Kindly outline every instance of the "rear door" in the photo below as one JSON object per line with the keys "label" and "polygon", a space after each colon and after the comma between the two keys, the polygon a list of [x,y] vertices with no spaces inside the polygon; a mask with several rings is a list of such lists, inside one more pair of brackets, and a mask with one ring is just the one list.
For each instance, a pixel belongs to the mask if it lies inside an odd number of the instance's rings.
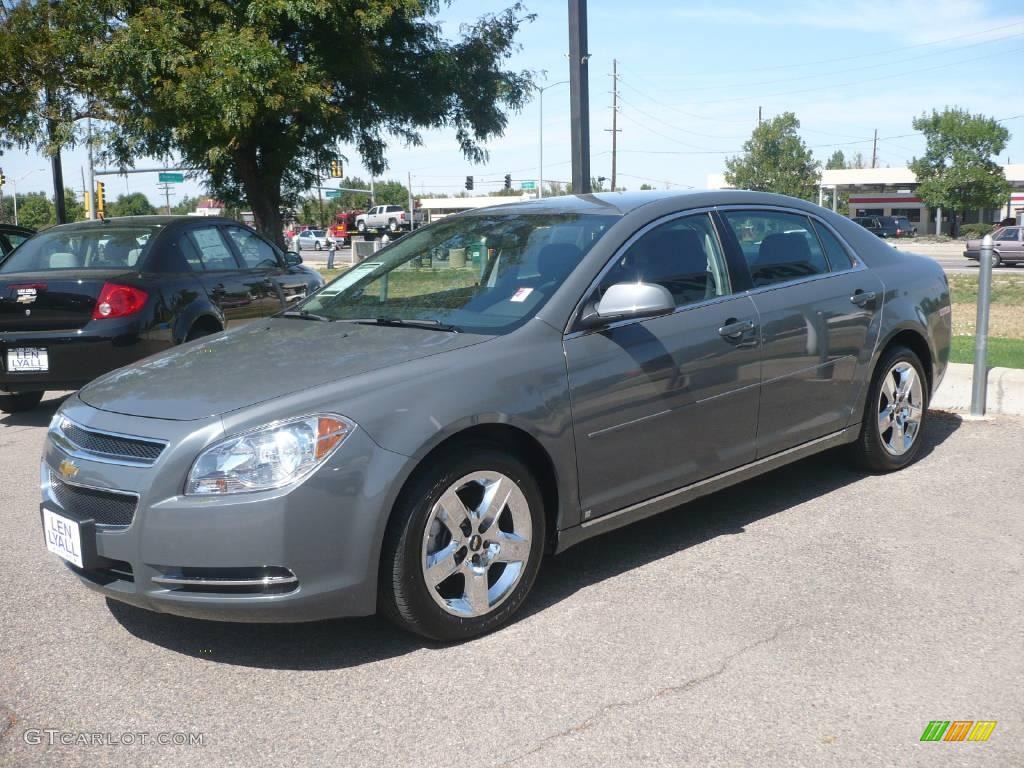
{"label": "rear door", "polygon": [[702,213],[672,217],[652,225],[634,237],[608,265],[585,303],[594,301],[613,284],[640,280],[662,284],[673,294],[678,308],[671,314],[649,319],[621,321],[599,329],[570,331],[564,343],[569,379],[581,498],[585,519],[601,516],[751,461],[754,457],[760,371],[756,309],[747,294],[735,292],[710,214]]}
{"label": "rear door", "polygon": [[249,287],[250,294],[266,316],[272,314],[305,297],[307,288],[306,282],[301,276],[289,273],[281,255],[270,243],[251,230],[239,226],[227,225],[225,230],[244,268],[243,278]]}
{"label": "rear door", "polygon": [[188,239],[196,251],[202,265],[202,270],[195,272],[209,297],[223,313],[227,327],[249,319],[262,316],[263,312],[259,305],[255,306],[247,281],[233,251],[219,226],[215,224],[193,226],[187,233]]}
{"label": "rear door", "polygon": [[[751,296],[761,320],[762,378],[757,434],[757,456],[764,457],[845,428],[854,416],[853,405],[878,336],[883,284],[871,271],[867,270],[824,222],[800,212],[781,209],[723,209],[727,238],[740,250],[752,284]],[[748,232],[758,232],[757,238],[743,238]]]}

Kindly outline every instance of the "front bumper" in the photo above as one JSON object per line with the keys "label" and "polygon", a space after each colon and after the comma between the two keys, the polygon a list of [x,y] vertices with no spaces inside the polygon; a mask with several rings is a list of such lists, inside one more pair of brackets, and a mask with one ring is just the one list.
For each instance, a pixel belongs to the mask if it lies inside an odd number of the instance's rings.
{"label": "front bumper", "polygon": [[[134,515],[129,526],[95,528],[95,557],[83,570],[69,566],[87,586],[111,598],[153,611],[205,619],[258,622],[304,621],[372,614],[376,608],[376,584],[380,545],[392,503],[394,486],[409,459],[381,448],[358,428],[330,460],[302,483],[287,489],[224,497],[183,496],[182,490],[191,462],[202,448],[220,437],[220,421],[180,422],[120,416],[95,410],[73,397],[60,412],[80,425],[168,441],[168,447],[153,466],[143,467],[74,458],[78,474],[58,480],[73,486],[115,490],[139,495]],[[43,505],[60,514],[72,515],[62,507],[49,479],[70,456],[54,440],[47,439],[41,470]],[[185,583],[209,577],[247,581],[260,572],[268,575],[270,588],[264,591]]]}

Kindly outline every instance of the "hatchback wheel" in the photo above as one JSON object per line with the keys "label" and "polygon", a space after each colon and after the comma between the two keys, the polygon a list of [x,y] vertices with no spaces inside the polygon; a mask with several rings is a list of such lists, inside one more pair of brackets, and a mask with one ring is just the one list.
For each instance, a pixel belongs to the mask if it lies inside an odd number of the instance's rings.
{"label": "hatchback wheel", "polygon": [[901,469],[916,460],[920,453],[922,441],[921,434],[926,423],[928,402],[927,382],[920,359],[908,348],[896,347],[886,353],[877,366],[868,395],[860,436],[853,446],[859,464],[872,471],[883,472]]}
{"label": "hatchback wheel", "polygon": [[488,447],[468,446],[434,463],[403,495],[390,522],[381,562],[380,601],[383,612],[404,628],[433,639],[449,641],[466,639],[494,630],[506,622],[523,602],[535,579],[544,547],[544,512],[541,494],[527,467],[517,459]]}
{"label": "hatchback wheel", "polygon": [[30,410],[36,407],[41,401],[45,393],[41,391],[31,392],[11,394],[0,394],[0,412],[9,413],[16,413]]}

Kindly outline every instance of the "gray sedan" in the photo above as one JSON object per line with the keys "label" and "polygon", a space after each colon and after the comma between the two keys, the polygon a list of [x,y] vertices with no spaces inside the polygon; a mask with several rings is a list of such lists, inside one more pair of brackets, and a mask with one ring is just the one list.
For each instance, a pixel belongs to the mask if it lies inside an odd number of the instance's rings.
{"label": "gray sedan", "polygon": [[901,469],[919,457],[929,398],[943,378],[949,353],[951,319],[947,280],[936,262],[894,250],[850,220],[800,200],[760,193],[730,191],[680,194],[605,194],[547,199],[452,216],[407,236],[279,316],[172,350],[101,378],[65,401],[51,423],[41,469],[44,542],[85,584],[114,599],[157,611],[223,621],[299,621],[382,612],[409,630],[444,641],[468,638],[502,626],[525,601],[545,555],[817,452],[842,446],[855,463],[875,473]]}

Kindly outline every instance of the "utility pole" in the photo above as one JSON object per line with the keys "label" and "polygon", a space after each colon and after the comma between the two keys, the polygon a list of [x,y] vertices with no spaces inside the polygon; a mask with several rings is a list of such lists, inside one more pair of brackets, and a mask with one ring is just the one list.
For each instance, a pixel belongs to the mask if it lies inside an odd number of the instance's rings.
{"label": "utility pole", "polygon": [[760,105],[758,108],[758,114],[757,123],[758,127],[760,127],[762,120],[762,108]]}
{"label": "utility pole", "polygon": [[622,130],[617,128],[618,98],[618,89],[617,60],[613,58],[613,88],[612,95],[613,99],[612,110],[612,127],[610,131],[612,135],[611,191],[615,192],[617,183],[617,133]]}
{"label": "utility pole", "polygon": [[[93,142],[91,116],[87,120],[87,144],[88,166],[88,189],[95,191],[95,174],[93,152]],[[91,220],[96,220],[95,194],[90,194],[88,202],[87,218]],[[92,105],[90,104],[90,110]]]}
{"label": "utility pole", "polygon": [[588,49],[587,34],[587,7],[586,0],[568,0],[570,79],[572,181],[574,194],[586,194],[591,192],[590,157]]}
{"label": "utility pole", "polygon": [[158,185],[162,192],[164,192],[165,196],[166,211],[167,215],[171,215],[171,210],[169,196],[170,198],[171,184],[169,183],[163,183]]}
{"label": "utility pole", "polygon": [[878,133],[877,128],[874,131],[873,149],[872,156],[872,162],[871,166],[873,169],[876,168],[877,162],[877,149]]}

